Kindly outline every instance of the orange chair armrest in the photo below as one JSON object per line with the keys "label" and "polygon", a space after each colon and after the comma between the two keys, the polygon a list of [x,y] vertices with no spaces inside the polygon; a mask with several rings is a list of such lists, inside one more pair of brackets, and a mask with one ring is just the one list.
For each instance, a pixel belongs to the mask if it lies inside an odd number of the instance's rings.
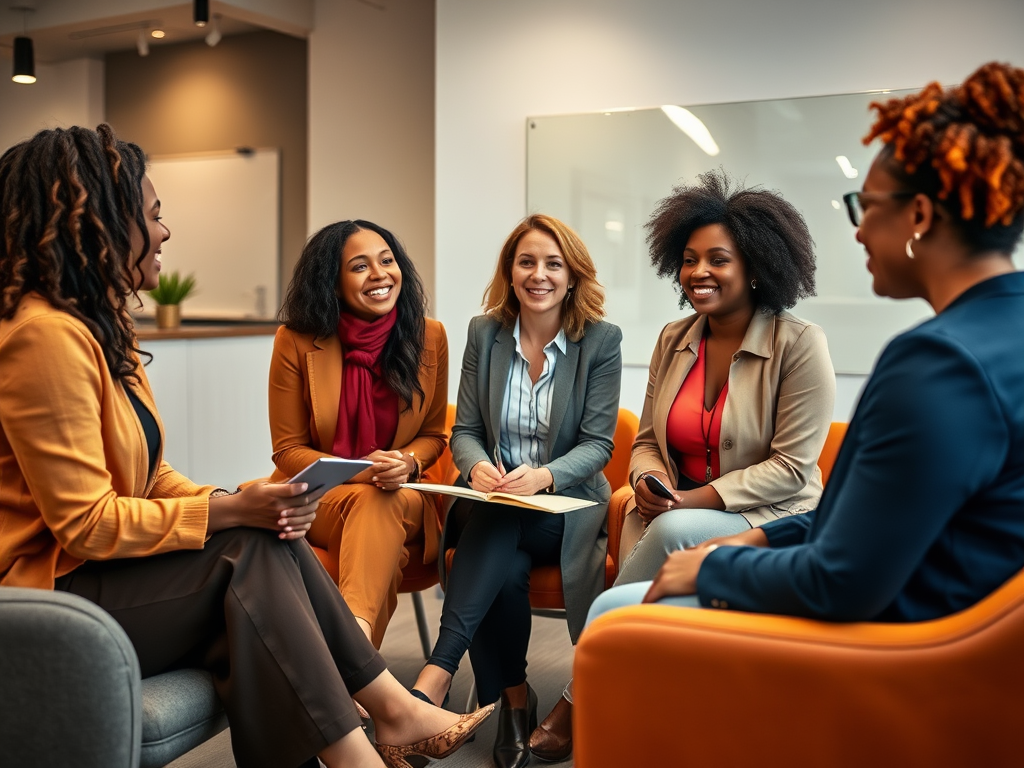
{"label": "orange chair armrest", "polygon": [[618,557],[623,526],[626,513],[633,496],[633,490],[629,485],[625,485],[614,492],[609,503],[607,516],[608,538],[608,554],[612,559],[617,574],[619,566]]}
{"label": "orange chair armrest", "polygon": [[[1022,708],[1024,666],[1017,661],[1024,636],[1024,578],[1018,576],[990,597],[964,612],[938,620],[911,624],[838,624],[738,612],[641,605],[613,611],[595,620],[582,635],[574,661],[575,764],[581,768],[666,764],[685,758],[687,764],[713,766],[756,764],[797,766],[930,765],[1010,765],[1021,758],[1015,736]],[[624,734],[643,734],[643,738],[626,738]]]}

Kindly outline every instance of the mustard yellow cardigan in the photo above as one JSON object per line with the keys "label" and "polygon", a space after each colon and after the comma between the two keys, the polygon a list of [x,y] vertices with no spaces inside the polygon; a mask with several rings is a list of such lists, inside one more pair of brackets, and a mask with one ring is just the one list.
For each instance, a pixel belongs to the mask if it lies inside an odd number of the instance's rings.
{"label": "mustard yellow cardigan", "polygon": [[[21,301],[12,319],[0,321],[0,584],[53,589],[54,581],[85,561],[145,556],[181,549],[202,549],[206,535],[209,493],[215,488],[193,484],[160,458],[156,472],[149,478],[148,452],[143,429],[122,385],[113,380],[98,342],[83,323],[32,293]],[[146,375],[139,365],[141,383],[132,386],[141,401],[157,420],[163,445],[163,431]]]}

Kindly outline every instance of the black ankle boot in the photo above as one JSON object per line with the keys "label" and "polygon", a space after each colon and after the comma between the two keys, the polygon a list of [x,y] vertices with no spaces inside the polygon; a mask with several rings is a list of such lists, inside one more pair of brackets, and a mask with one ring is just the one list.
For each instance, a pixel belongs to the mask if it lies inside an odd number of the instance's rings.
{"label": "black ankle boot", "polygon": [[537,712],[538,700],[535,691],[527,683],[527,708],[509,708],[502,699],[498,717],[497,735],[493,751],[493,759],[498,768],[523,768],[529,763],[529,748],[528,743],[530,735],[537,726]]}

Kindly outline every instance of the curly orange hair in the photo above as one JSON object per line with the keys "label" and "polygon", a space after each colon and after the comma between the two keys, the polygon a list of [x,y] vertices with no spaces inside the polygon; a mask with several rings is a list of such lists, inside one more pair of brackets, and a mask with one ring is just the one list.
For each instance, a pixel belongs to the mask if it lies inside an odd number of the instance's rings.
{"label": "curly orange hair", "polygon": [[929,165],[939,177],[938,199],[946,201],[954,193],[963,220],[972,221],[979,209],[983,210],[985,228],[996,225],[1009,226],[1024,207],[1024,70],[994,61],[982,66],[959,87],[945,89],[937,83],[931,83],[919,93],[869,105],[878,112],[878,118],[863,141],[867,144],[877,137],[892,148],[893,156],[910,176]]}

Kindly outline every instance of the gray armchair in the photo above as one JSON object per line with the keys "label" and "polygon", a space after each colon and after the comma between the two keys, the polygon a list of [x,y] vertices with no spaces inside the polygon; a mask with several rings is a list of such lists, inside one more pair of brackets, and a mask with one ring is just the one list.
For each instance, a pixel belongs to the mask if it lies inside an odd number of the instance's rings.
{"label": "gray armchair", "polygon": [[227,728],[227,721],[207,672],[186,668],[141,680],[138,659],[124,631],[108,614],[89,601],[67,593],[0,586],[0,763],[27,768],[71,765],[101,768],[154,768],[164,765]]}

